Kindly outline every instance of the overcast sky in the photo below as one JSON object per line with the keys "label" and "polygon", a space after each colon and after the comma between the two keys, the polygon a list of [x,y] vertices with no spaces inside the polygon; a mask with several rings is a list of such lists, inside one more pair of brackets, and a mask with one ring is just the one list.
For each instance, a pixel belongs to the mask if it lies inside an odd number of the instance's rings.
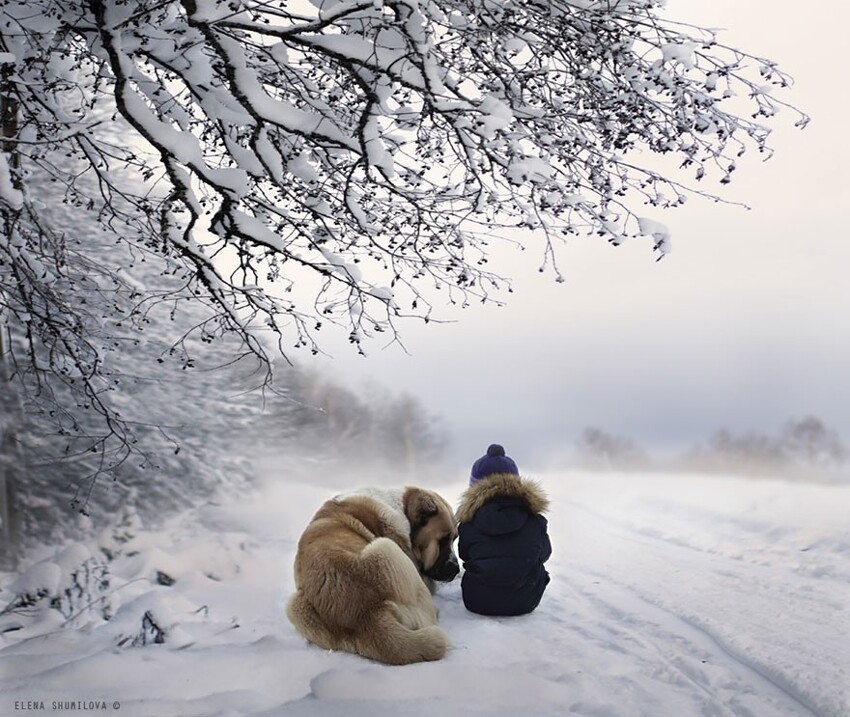
{"label": "overcast sky", "polygon": [[726,197],[751,204],[751,211],[692,198],[686,206],[657,216],[673,231],[673,252],[656,264],[647,239],[613,248],[600,239],[580,238],[564,246],[559,260],[567,282],[560,284],[535,272],[540,257],[531,246],[524,254],[506,250],[502,266],[516,278],[508,307],[481,307],[445,314],[457,322],[445,325],[402,324],[408,355],[396,347],[369,346],[366,360],[342,348],[321,363],[356,388],[372,381],[417,395],[450,428],[454,458],[460,466],[480,455],[489,442],[502,442],[522,466],[535,466],[572,444],[585,426],[596,426],[629,437],[655,450],[673,450],[701,440],[717,429],[773,431],[791,418],[816,413],[850,440],[850,246],[847,227],[850,163],[845,38],[850,12],[843,0],[818,3],[816,12],[788,1],[669,0],[668,15],[726,29],[722,39],[778,61],[796,79],[796,87],[784,96],[813,117],[807,130],[794,129],[791,114],[777,118],[772,143],[777,155],[765,164],[754,154],[741,163]]}

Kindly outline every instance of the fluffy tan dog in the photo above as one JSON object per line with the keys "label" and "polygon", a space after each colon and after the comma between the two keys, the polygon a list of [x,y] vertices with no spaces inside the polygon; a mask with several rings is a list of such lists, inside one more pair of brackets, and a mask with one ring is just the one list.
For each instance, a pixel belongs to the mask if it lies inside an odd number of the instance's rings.
{"label": "fluffy tan dog", "polygon": [[450,581],[460,572],[452,544],[457,535],[452,509],[440,495],[422,488],[408,487],[396,489],[365,489],[331,499],[319,509],[300,538],[294,566],[296,591],[288,601],[286,612],[291,622],[306,639],[322,648],[349,651],[390,665],[442,659],[450,643],[444,631],[437,626],[437,616],[431,595],[435,581]]}

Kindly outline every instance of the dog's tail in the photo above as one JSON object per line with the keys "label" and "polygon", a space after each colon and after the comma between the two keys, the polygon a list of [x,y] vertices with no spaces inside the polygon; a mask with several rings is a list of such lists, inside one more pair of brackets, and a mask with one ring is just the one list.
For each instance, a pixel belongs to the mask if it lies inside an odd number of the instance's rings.
{"label": "dog's tail", "polygon": [[388,601],[366,618],[356,630],[338,632],[329,628],[300,590],[291,596],[286,607],[287,616],[294,626],[307,640],[324,649],[349,651],[386,664],[399,665],[443,659],[449,647],[448,637],[442,629],[432,623],[417,627],[408,626],[417,622],[419,617],[404,606]]}
{"label": "dog's tail", "polygon": [[443,658],[449,647],[448,636],[441,628],[433,624],[415,628],[408,627],[406,616],[399,616],[399,606],[393,603],[387,603],[384,607],[375,612],[356,636],[356,652],[364,656],[387,664],[400,665],[426,661],[435,661]]}
{"label": "dog's tail", "polygon": [[370,566],[370,572],[381,575],[392,588],[387,593],[389,597],[376,606],[355,634],[355,651],[364,656],[389,664],[401,665],[417,662],[438,660],[445,656],[449,643],[446,633],[437,626],[437,616],[432,597],[413,562],[394,541],[384,538],[378,538],[369,544],[361,555],[361,561]]}

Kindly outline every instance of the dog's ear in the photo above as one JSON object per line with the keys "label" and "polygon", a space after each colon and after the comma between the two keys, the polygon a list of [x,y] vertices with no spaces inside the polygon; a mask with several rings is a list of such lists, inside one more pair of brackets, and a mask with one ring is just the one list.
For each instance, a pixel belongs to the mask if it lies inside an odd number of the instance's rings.
{"label": "dog's ear", "polygon": [[429,520],[439,512],[439,510],[436,500],[428,493],[418,491],[411,495],[406,507],[406,513],[411,526],[411,534],[415,534],[420,529],[427,524]]}

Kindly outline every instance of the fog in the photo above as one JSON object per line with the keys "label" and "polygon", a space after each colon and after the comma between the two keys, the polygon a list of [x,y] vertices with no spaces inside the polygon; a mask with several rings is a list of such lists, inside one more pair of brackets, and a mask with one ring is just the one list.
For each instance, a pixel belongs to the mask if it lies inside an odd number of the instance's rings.
{"label": "fog", "polygon": [[850,19],[850,10],[837,0],[820,7],[819,13],[803,13],[792,3],[745,4],[669,1],[669,15],[727,29],[722,39],[775,59],[797,82],[784,97],[813,117],[809,127],[795,130],[790,112],[775,119],[771,144],[777,152],[768,163],[747,154],[728,189],[706,185],[731,202],[747,203],[751,209],[693,198],[683,208],[654,215],[673,231],[673,252],[657,263],[647,239],[613,247],[594,237],[573,239],[558,252],[565,283],[557,284],[551,273],[538,274],[542,246],[529,235],[513,235],[527,247],[522,253],[507,245],[495,249],[493,267],[514,277],[514,293],[501,296],[508,304],[437,311],[449,323],[400,323],[405,350],[395,343],[385,347],[379,338],[366,346],[367,358],[359,357],[342,340],[324,345],[332,357],[319,358],[316,363],[353,389],[377,382],[391,390],[412,392],[446,424],[452,440],[450,458],[461,469],[494,441],[503,441],[522,466],[557,462],[586,426],[596,426],[627,436],[657,452],[674,452],[703,439],[717,429],[772,431],[792,418],[815,414],[846,437],[850,435],[850,385],[844,376],[850,357],[847,317],[850,313],[850,246],[845,239],[844,214],[850,187],[846,172],[850,154],[845,125],[848,103],[843,90],[843,30]]}

